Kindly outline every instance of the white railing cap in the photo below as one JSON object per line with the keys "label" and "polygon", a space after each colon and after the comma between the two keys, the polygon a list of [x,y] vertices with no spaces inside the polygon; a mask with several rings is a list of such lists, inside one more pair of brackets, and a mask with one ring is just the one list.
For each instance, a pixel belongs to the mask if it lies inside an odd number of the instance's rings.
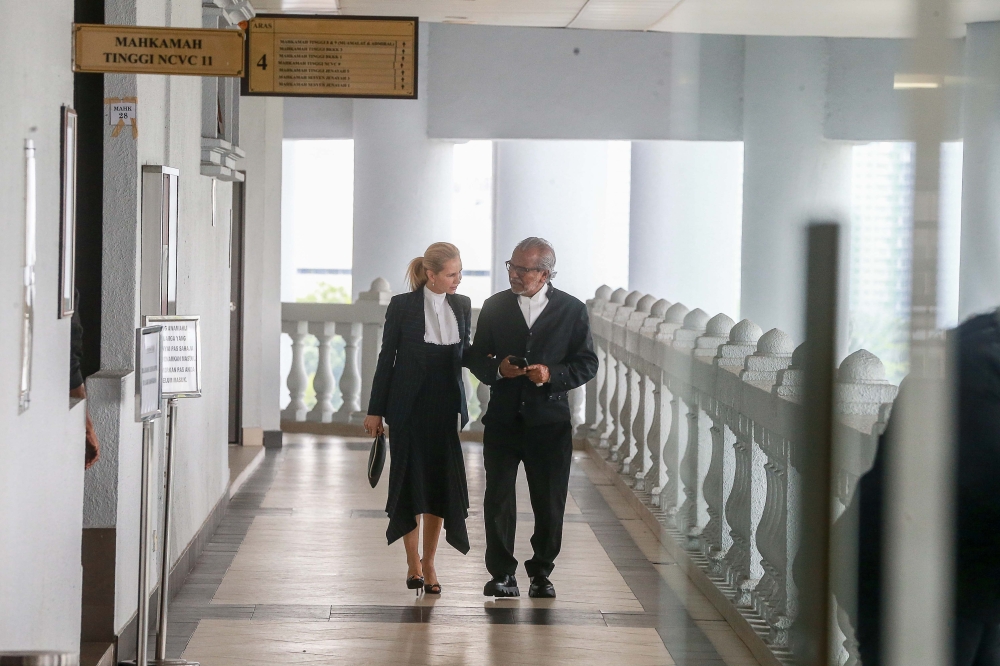
{"label": "white railing cap", "polygon": [[640,291],[632,291],[626,296],[624,304],[625,306],[635,308],[643,295]]}
{"label": "white railing cap", "polygon": [[358,301],[372,301],[383,305],[387,305],[391,299],[392,295],[391,287],[388,281],[381,277],[378,277],[372,282],[369,290],[364,292],[360,292],[358,296]]}
{"label": "white railing cap", "polygon": [[653,305],[657,300],[654,296],[647,294],[640,298],[636,306],[637,311],[648,314],[650,313]]}
{"label": "white railing cap", "polygon": [[612,289],[607,285],[603,283],[595,292],[595,299],[603,301],[610,301],[612,294]]}
{"label": "white railing cap", "polygon": [[650,309],[650,314],[655,317],[663,318],[668,310],[672,305],[672,303],[664,299],[659,299],[654,303]]}
{"label": "white railing cap", "polygon": [[624,288],[618,288],[611,294],[610,301],[616,304],[624,304],[628,293]]}

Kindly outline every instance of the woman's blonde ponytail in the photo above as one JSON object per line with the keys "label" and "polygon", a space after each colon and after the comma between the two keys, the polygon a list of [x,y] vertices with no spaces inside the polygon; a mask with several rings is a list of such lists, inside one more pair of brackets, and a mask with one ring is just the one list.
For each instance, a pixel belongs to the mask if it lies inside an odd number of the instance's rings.
{"label": "woman's blonde ponytail", "polygon": [[428,280],[424,264],[424,256],[413,258],[409,264],[405,276],[406,282],[412,291],[416,291],[424,286]]}
{"label": "woman's blonde ponytail", "polygon": [[427,270],[437,273],[444,269],[444,264],[453,259],[460,258],[459,249],[453,243],[439,242],[429,246],[422,257],[415,258],[409,263],[406,274],[406,281],[412,292],[421,289],[428,281]]}

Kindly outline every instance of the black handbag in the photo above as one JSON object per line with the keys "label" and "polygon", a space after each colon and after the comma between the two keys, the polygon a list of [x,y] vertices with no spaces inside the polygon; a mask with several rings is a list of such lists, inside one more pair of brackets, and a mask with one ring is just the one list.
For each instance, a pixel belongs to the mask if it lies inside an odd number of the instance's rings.
{"label": "black handbag", "polygon": [[386,454],[386,438],[384,433],[376,436],[373,441],[370,452],[367,471],[369,482],[372,488],[375,488],[380,478],[384,466]]}

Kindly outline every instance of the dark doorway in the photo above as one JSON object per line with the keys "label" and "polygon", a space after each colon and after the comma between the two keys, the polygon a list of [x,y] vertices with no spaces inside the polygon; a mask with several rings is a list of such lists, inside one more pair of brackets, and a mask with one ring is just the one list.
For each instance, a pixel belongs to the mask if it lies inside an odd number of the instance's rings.
{"label": "dark doorway", "polygon": [[230,257],[231,279],[230,325],[229,420],[229,443],[242,445],[242,368],[243,290],[245,186],[240,182],[234,182],[232,209],[230,224]]}
{"label": "dark doorway", "polygon": [[[77,175],[75,270],[75,283],[78,293],[76,306],[83,330],[83,350],[81,369],[84,377],[97,372],[101,362],[101,294],[102,286],[104,151],[104,75],[75,73],[74,78],[74,107],[78,114]],[[78,23],[104,24],[104,0],[74,0],[74,20]]]}

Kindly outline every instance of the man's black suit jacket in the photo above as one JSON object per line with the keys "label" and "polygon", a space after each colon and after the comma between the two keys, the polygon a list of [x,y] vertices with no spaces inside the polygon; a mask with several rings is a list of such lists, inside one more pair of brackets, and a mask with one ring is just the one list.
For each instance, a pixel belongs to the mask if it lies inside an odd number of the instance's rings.
{"label": "man's black suit jacket", "polygon": [[[383,416],[390,426],[400,426],[409,414],[423,383],[426,365],[424,336],[425,332],[424,297],[423,288],[393,296],[387,309],[382,342],[373,382],[367,414]],[[462,370],[462,360],[468,349],[471,324],[471,300],[466,296],[448,293],[446,300],[452,308],[458,324],[460,344],[455,345],[454,362],[454,376],[461,396],[460,403],[456,408],[461,414],[463,428],[469,419]]]}
{"label": "man's black suit jacket", "polygon": [[[570,413],[567,392],[584,384],[596,375],[599,360],[594,352],[586,306],[576,298],[548,285],[548,303],[529,330],[518,303],[518,297],[510,290],[497,293],[485,301],[480,314],[473,344],[466,357],[466,364],[478,379],[491,386],[491,396],[486,415],[482,418],[483,424],[514,424],[519,415],[528,426],[570,421]],[[525,377],[498,379],[498,369],[501,361],[509,355],[524,357],[531,364],[547,365],[551,375],[550,382],[539,387]]]}

